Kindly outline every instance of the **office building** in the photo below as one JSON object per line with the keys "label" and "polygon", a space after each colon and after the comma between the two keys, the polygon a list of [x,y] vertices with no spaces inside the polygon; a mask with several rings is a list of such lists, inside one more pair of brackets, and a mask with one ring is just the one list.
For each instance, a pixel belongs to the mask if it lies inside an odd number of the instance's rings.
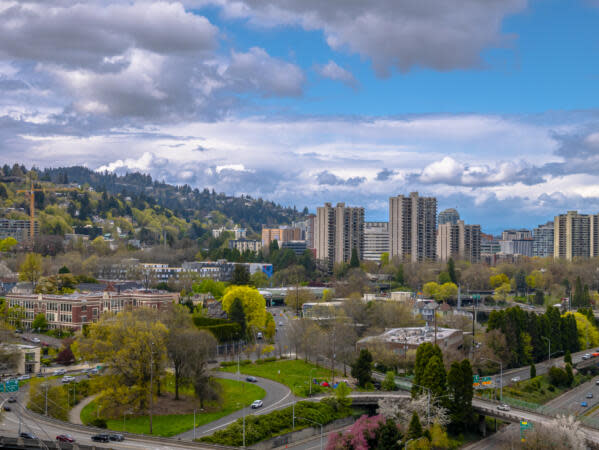
{"label": "office building", "polygon": [[389,231],[388,222],[365,222],[364,227],[364,252],[363,259],[371,261],[380,261],[382,253],[389,253]]}
{"label": "office building", "polygon": [[[557,215],[554,219],[554,259],[563,259],[571,261],[575,258],[586,258],[596,255],[591,254],[591,226],[594,235],[596,220],[591,220],[592,216],[584,214],[580,214],[576,211],[569,211],[565,214]],[[593,247],[595,246],[595,242],[593,242]]]}
{"label": "office building", "polygon": [[258,240],[250,240],[241,238],[241,239],[229,240],[228,245],[230,249],[237,249],[241,254],[247,251],[254,252],[259,252],[262,248],[262,242]]}
{"label": "office building", "polygon": [[441,225],[447,223],[453,224],[457,224],[458,220],[460,220],[460,218],[459,214],[457,210],[453,208],[449,208],[444,210],[439,213],[438,218],[438,225]]}
{"label": "office building", "polygon": [[412,192],[408,197],[401,195],[389,198],[389,222],[390,244],[390,256],[405,260],[416,262],[435,260],[437,255],[436,246],[437,239],[436,234],[437,202],[435,197],[419,197],[418,192]]}
{"label": "office building", "polygon": [[554,222],[547,222],[546,224],[540,225],[533,230],[532,256],[537,257],[553,257],[554,249]]}
{"label": "office building", "polygon": [[336,263],[349,263],[351,258],[352,250],[356,248],[359,258],[363,260],[364,238],[364,207],[346,207],[344,203],[339,203],[334,207],[328,202],[322,207],[318,207],[315,223],[314,242],[317,259],[327,262],[329,269]]}
{"label": "office building", "polygon": [[304,240],[294,240],[290,241],[287,241],[282,244],[281,248],[284,249],[290,249],[298,256],[302,255],[305,251],[307,248],[307,242]]}
{"label": "office building", "polygon": [[382,347],[390,351],[396,355],[405,356],[409,350],[415,350],[422,344],[426,342],[438,345],[443,352],[459,350],[463,345],[463,333],[461,330],[438,327],[411,327],[409,328],[397,328],[389,329],[377,336],[370,336],[360,339],[356,344],[357,350],[366,349],[374,351]]}
{"label": "office building", "polygon": [[448,222],[439,225],[437,231],[437,245],[438,259],[443,262],[448,261],[451,257],[455,260],[464,260],[475,263],[480,261],[481,253],[481,230],[480,225],[466,225],[463,220],[458,220],[455,224]]}

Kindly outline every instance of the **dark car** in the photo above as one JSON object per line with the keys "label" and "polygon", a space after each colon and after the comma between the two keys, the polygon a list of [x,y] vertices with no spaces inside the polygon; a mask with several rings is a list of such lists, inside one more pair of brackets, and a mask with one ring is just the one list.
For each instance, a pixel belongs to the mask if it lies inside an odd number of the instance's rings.
{"label": "dark car", "polygon": [[4,411],[10,412],[12,410],[10,406],[5,404],[3,407]]}
{"label": "dark car", "polygon": [[100,434],[92,435],[91,438],[92,441],[97,442],[102,442],[106,443],[110,441],[110,437],[108,434],[104,434],[102,433]]}
{"label": "dark car", "polygon": [[125,440],[124,436],[121,434],[115,433],[109,435],[109,439],[112,441],[116,441],[120,442]]}
{"label": "dark car", "polygon": [[22,432],[18,434],[21,438],[28,439],[33,439],[33,440],[37,439],[35,435],[33,433],[27,432]]}
{"label": "dark car", "polygon": [[75,441],[75,440],[71,435],[67,434],[62,434],[57,436],[56,435],[56,440],[61,442],[74,443]]}
{"label": "dark car", "polygon": [[15,333],[20,334],[24,333],[22,332],[24,331],[20,329],[16,329],[15,332]]}
{"label": "dark car", "polygon": [[7,403],[16,403],[17,401],[17,400],[14,396],[10,396],[7,401],[9,402]]}
{"label": "dark car", "polygon": [[252,376],[248,376],[247,378],[246,376],[246,381],[251,382],[257,382],[257,381],[256,377]]}

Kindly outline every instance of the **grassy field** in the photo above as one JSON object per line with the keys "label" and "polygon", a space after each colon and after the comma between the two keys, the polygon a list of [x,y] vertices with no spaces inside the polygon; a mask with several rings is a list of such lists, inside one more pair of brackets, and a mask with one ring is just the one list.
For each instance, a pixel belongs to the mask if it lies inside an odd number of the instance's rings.
{"label": "grassy field", "polygon": [[[273,380],[283,384],[293,390],[295,395],[302,396],[308,396],[310,389],[309,382],[314,378],[320,381],[326,380],[330,382],[331,378],[331,370],[300,360],[279,360],[260,364],[251,363],[240,366],[240,370],[242,374],[257,376]],[[232,373],[237,373],[237,365],[220,368],[220,370]],[[312,385],[312,393],[322,392],[326,388],[322,388],[318,385]],[[343,378],[339,371],[334,374],[338,380]]]}
{"label": "grassy field", "polygon": [[[219,411],[196,414],[196,426],[200,426],[211,422],[232,413],[241,408],[237,405],[247,406],[257,399],[263,398],[267,393],[261,388],[252,384],[223,379],[215,379],[223,388],[223,399],[219,404],[207,402],[205,406],[219,407]],[[184,432],[193,428],[194,418],[193,414],[172,414],[168,415],[153,416],[153,435],[168,437]],[[110,430],[149,434],[149,416],[127,416],[125,422],[125,428],[123,428],[123,420],[107,420],[107,425]],[[96,402],[91,402],[81,411],[81,419],[83,423],[90,423],[96,416]],[[168,379],[165,388],[168,391],[174,390],[174,384]],[[190,395],[192,391],[188,388],[180,389],[180,395]]]}

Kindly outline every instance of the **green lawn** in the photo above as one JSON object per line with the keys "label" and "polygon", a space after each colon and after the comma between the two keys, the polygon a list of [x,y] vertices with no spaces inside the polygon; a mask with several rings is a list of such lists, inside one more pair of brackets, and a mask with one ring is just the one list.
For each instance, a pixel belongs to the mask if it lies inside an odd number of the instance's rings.
{"label": "green lawn", "polygon": [[[200,426],[218,419],[241,408],[237,405],[247,406],[257,399],[263,398],[267,393],[262,389],[254,384],[223,379],[215,379],[223,388],[223,399],[218,405],[214,404],[210,406],[220,406],[219,410],[215,412],[196,414],[196,426]],[[172,414],[170,415],[153,416],[153,435],[168,437],[184,432],[193,428],[193,414]],[[124,429],[122,419],[116,420],[107,420],[107,425],[110,430],[145,434],[149,433],[149,416],[127,416]],[[96,402],[91,402],[81,411],[81,419],[83,423],[90,423],[96,416]],[[164,386],[167,391],[174,391],[173,383],[168,379]],[[187,395],[192,393],[189,388],[180,389],[180,394]]]}
{"label": "green lawn", "polygon": [[[320,367],[302,360],[279,360],[258,364],[253,363],[241,365],[240,370],[242,374],[257,376],[273,380],[283,384],[293,390],[295,395],[302,396],[308,396],[310,389],[310,382],[313,377],[320,381],[326,380],[330,382],[331,378],[331,373],[330,369]],[[220,368],[220,370],[232,373],[237,373],[237,365]],[[316,385],[312,385],[312,393],[317,393],[327,389]],[[339,379],[343,378],[339,372],[335,372],[335,376]]]}

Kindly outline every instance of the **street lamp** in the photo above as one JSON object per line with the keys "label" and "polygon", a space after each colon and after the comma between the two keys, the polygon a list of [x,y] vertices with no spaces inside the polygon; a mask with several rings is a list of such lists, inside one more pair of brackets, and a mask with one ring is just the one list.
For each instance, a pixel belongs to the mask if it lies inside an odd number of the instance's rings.
{"label": "street lamp", "polygon": [[320,426],[320,449],[323,450],[323,426],[322,424],[310,419],[302,417],[298,417],[298,419],[301,419],[306,420]]}
{"label": "street lamp", "polygon": [[293,397],[292,416],[292,430],[294,430],[295,426],[295,409],[296,397],[294,392],[296,386],[301,385],[301,383],[294,383],[292,391]]}
{"label": "street lamp", "polygon": [[153,347],[154,343],[150,341],[149,343],[150,345],[150,394],[149,417],[149,426],[150,436],[153,432],[152,412],[153,406],[153,365],[154,367],[153,358],[153,351],[154,351]]}
{"label": "street lamp", "polygon": [[500,400],[502,403],[503,399],[502,392],[503,392],[502,367],[502,363],[501,361],[490,359],[492,358],[483,357],[482,360],[486,360],[500,364]]}
{"label": "street lamp", "polygon": [[[243,426],[242,431],[243,429],[242,435],[243,443],[243,447],[241,448],[245,448],[245,407],[243,407],[242,411],[243,417],[242,422]],[[238,402],[237,405],[239,406],[243,406]],[[195,429],[194,430],[195,432]],[[194,434],[195,436],[195,433]]]}
{"label": "street lamp", "polygon": [[548,344],[548,353],[549,357],[548,360],[550,363],[551,357],[551,342],[549,338],[545,336],[541,336],[542,339],[547,340]]}

